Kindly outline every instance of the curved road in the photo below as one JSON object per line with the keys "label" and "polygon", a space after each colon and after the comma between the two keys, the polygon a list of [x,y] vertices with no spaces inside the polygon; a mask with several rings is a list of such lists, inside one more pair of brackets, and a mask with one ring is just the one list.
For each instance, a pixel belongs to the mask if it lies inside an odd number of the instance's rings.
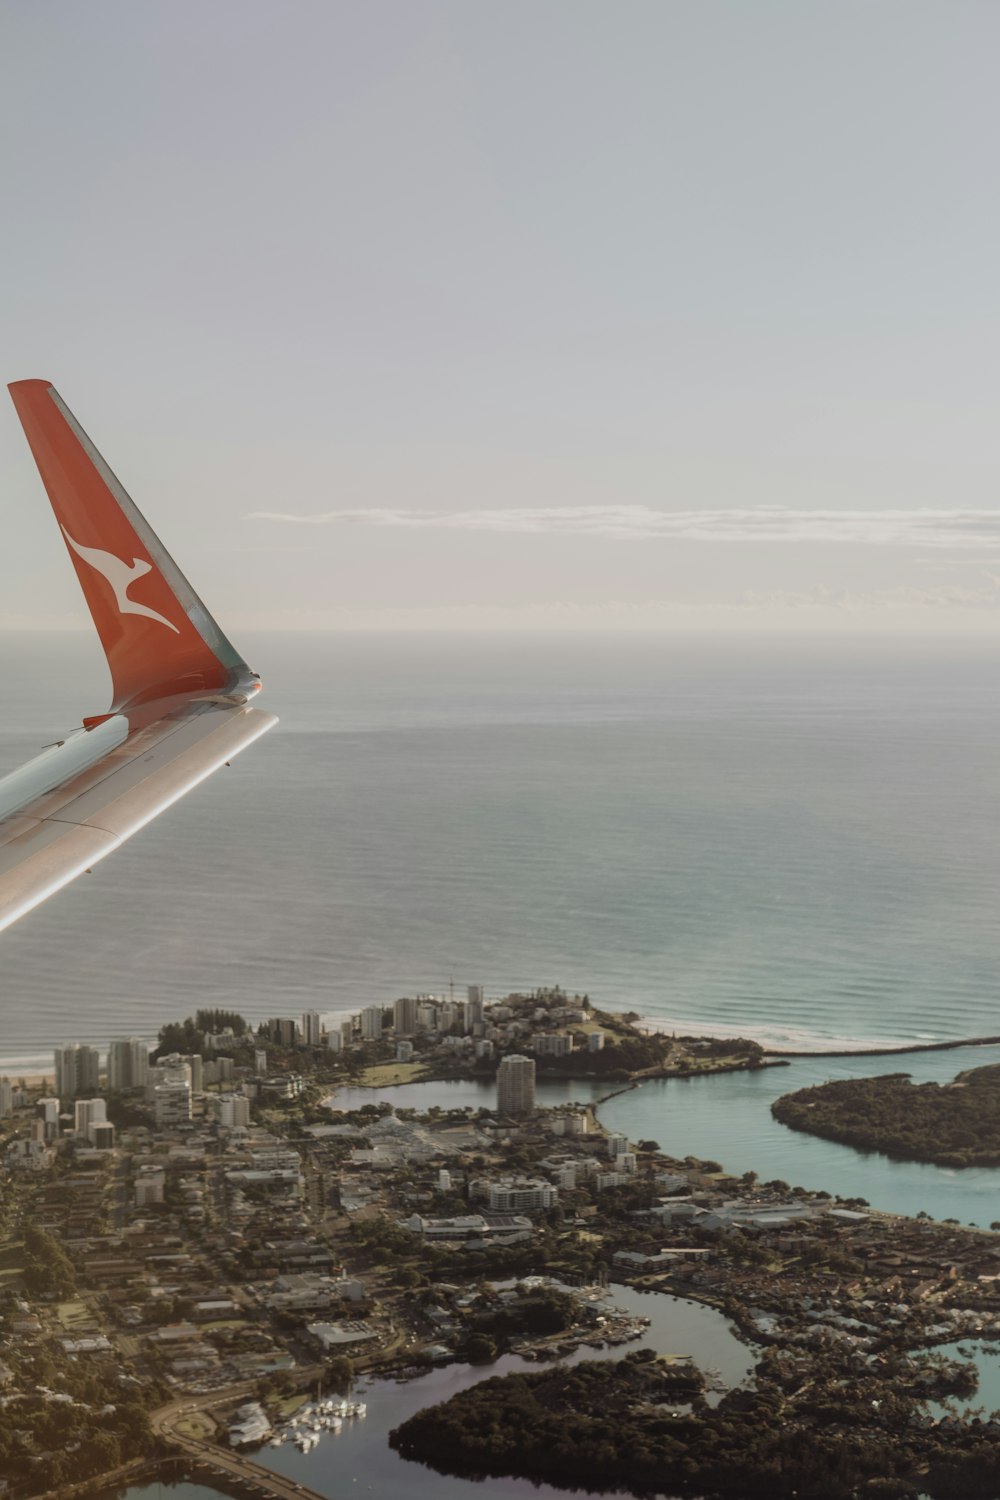
{"label": "curved road", "polygon": [[[176,1401],[152,1414],[151,1421],[155,1433],[191,1460],[240,1481],[250,1494],[281,1500],[329,1500],[326,1495],[264,1468],[235,1450],[228,1450],[217,1445],[177,1433],[174,1429],[178,1419],[205,1408],[189,1399]],[[232,1400],[237,1393],[229,1392],[227,1402]],[[254,1388],[250,1386],[245,1394],[252,1394]]]}

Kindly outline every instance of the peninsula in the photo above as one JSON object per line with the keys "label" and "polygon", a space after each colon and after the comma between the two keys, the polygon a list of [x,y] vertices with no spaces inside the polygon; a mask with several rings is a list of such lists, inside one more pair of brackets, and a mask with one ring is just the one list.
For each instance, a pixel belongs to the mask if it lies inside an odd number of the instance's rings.
{"label": "peninsula", "polygon": [[922,1161],[953,1169],[1000,1166],[1000,1065],[996,1064],[961,1072],[950,1084],[914,1083],[906,1073],[829,1082],[788,1094],[774,1101],[770,1109],[775,1118],[791,1128],[867,1151],[878,1151],[894,1159]]}
{"label": "peninsula", "polygon": [[[1000,1338],[1000,1249],[993,1233],[872,1212],[864,1202],[770,1181],[605,1130],[592,1103],[540,1108],[529,1085],[538,1071],[575,1066],[612,1084],[760,1064],[754,1044],[658,1036],[557,989],[524,996],[411,999],[326,1027],[315,1012],[251,1026],[240,1015],[209,1010],[164,1026],[153,1053],[133,1038],[113,1043],[103,1068],[85,1046],[57,1049],[58,1089],[0,1081],[0,1154],[4,1164],[0,1268],[0,1457],[12,1500],[81,1494],[80,1486],[132,1482],[153,1461],[225,1488],[238,1482],[265,1496],[291,1492],[253,1456],[262,1443],[315,1447],[361,1414],[357,1381],[387,1373],[417,1376],[435,1363],[458,1363],[471,1390],[396,1433],[399,1453],[440,1464],[442,1432],[459,1471],[551,1477],[551,1456],[527,1439],[515,1446],[481,1421],[484,1400],[526,1432],[537,1410],[558,1412],[578,1457],[560,1470],[567,1483],[588,1453],[591,1483],[612,1474],[641,1494],[655,1465],[668,1463],[679,1493],[737,1495],[736,1462],[744,1492],[841,1500],[854,1493],[906,1494],[913,1478],[936,1500],[993,1485],[999,1427],[992,1420],[932,1419],[926,1400],[975,1388],[974,1368],[933,1351],[962,1337]],[[727,1391],[710,1371],[656,1357],[686,1350],[626,1348],[648,1337],[642,1299],[661,1292],[721,1312],[760,1355],[750,1386]],[[358,1094],[357,1083],[399,1083],[399,1076],[496,1079],[477,1107],[421,1108]],[[488,1381],[491,1364],[502,1353],[552,1364],[509,1385]],[[890,1454],[876,1488],[873,1452]],[[616,1302],[616,1283],[633,1289],[628,1307]],[[815,1434],[837,1435],[840,1459]]]}

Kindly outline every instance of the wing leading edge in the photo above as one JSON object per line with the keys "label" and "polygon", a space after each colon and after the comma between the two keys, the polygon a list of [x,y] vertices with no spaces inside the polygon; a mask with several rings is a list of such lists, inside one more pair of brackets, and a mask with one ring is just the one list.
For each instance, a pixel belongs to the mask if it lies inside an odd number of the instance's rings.
{"label": "wing leading edge", "polygon": [[112,707],[0,782],[0,931],[90,867],[276,723],[276,717],[247,706],[260,682],[229,642],[73,416],[47,381],[24,381],[9,387],[107,656],[113,684]]}

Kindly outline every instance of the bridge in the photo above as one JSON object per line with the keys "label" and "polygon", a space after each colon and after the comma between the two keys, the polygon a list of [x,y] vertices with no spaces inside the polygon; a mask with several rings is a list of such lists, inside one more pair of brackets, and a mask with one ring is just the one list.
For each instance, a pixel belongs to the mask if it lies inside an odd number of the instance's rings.
{"label": "bridge", "polygon": [[[228,1388],[224,1397],[207,1402],[189,1398],[176,1400],[152,1413],[150,1418],[153,1431],[162,1443],[173,1449],[172,1456],[164,1459],[135,1459],[108,1473],[72,1484],[63,1484],[56,1490],[35,1496],[33,1500],[74,1500],[93,1495],[95,1485],[137,1484],[143,1481],[166,1477],[167,1472],[177,1468],[181,1472],[169,1474],[171,1478],[188,1478],[209,1483],[240,1500],[329,1500],[329,1496],[308,1486],[271,1471],[239,1452],[176,1430],[179,1421],[198,1412],[207,1413],[213,1406],[230,1405],[239,1398],[253,1395],[255,1388],[251,1383]],[[315,1376],[319,1371],[304,1371],[305,1375]]]}
{"label": "bridge", "polygon": [[235,1449],[225,1449],[216,1444],[175,1430],[180,1419],[204,1408],[193,1402],[181,1401],[161,1409],[151,1417],[155,1433],[187,1461],[185,1466],[192,1479],[210,1480],[238,1497],[252,1497],[256,1500],[329,1500],[328,1496],[303,1484],[271,1471]]}

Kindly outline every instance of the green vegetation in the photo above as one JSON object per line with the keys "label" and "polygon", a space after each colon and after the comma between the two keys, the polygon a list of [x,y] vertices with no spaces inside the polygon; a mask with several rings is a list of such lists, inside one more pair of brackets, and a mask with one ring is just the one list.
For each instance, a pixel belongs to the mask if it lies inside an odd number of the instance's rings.
{"label": "green vegetation", "polygon": [[23,1274],[24,1286],[30,1295],[69,1299],[76,1290],[76,1275],[73,1265],[57,1240],[45,1230],[29,1225],[25,1230],[24,1243],[25,1268]]}
{"label": "green vegetation", "polygon": [[575,1325],[579,1316],[579,1308],[573,1296],[553,1286],[545,1285],[522,1293],[516,1301],[477,1318],[464,1345],[466,1357],[473,1363],[487,1362],[508,1347],[512,1339],[525,1336],[543,1336],[559,1333]]}
{"label": "green vegetation", "polygon": [[115,1369],[84,1370],[69,1365],[58,1368],[45,1359],[36,1361],[35,1377],[40,1387],[59,1386],[63,1394],[55,1400],[48,1391],[14,1396],[0,1423],[0,1473],[20,1492],[37,1493],[101,1474],[125,1461],[147,1454],[154,1445],[145,1402],[155,1402],[159,1393],[155,1386],[137,1396],[124,1396]]}
{"label": "green vegetation", "polygon": [[961,1074],[950,1084],[914,1084],[906,1073],[871,1078],[839,1081],[811,1087],[779,1098],[771,1106],[774,1117],[791,1128],[866,1150],[875,1150],[895,1159],[923,1161],[950,1168],[1000,1165],[1000,1065],[990,1065]]}
{"label": "green vegetation", "polygon": [[236,1038],[251,1039],[250,1029],[244,1017],[237,1012],[216,1008],[197,1010],[195,1016],[186,1018],[183,1022],[170,1022],[161,1027],[158,1036],[158,1045],[153,1055],[153,1059],[174,1053],[188,1054],[202,1052],[206,1033],[215,1034],[231,1029]]}
{"label": "green vegetation", "polygon": [[920,1429],[912,1422],[920,1408],[919,1371],[898,1369],[893,1384],[857,1372],[828,1353],[805,1382],[800,1371],[782,1372],[780,1356],[766,1362],[763,1388],[732,1393],[713,1411],[702,1401],[700,1373],[688,1366],[666,1366],[647,1350],[618,1359],[488,1379],[439,1406],[419,1412],[390,1435],[390,1443],[404,1457],[462,1477],[517,1476],[566,1488],[736,1500],[873,1500],[877,1497],[913,1497],[918,1491],[937,1500],[992,1500],[1000,1483],[1000,1448],[987,1428],[975,1422],[959,1433]]}

